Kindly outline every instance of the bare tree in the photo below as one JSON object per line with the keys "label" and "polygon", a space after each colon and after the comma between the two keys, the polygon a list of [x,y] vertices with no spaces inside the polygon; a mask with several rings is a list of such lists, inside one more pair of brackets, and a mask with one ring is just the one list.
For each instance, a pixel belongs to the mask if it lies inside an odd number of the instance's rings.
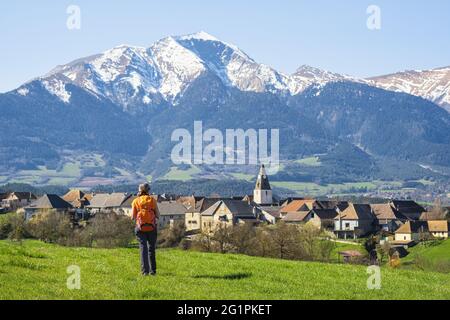
{"label": "bare tree", "polygon": [[319,241],[319,237],[321,233],[320,229],[311,224],[306,224],[299,230],[298,237],[298,258],[304,260],[313,260],[318,254],[317,249]]}
{"label": "bare tree", "polygon": [[280,222],[272,228],[271,227],[269,234],[274,245],[277,257],[281,259],[289,258],[292,254],[294,246],[298,231],[295,226],[289,225],[283,222]]}
{"label": "bare tree", "polygon": [[252,240],[255,236],[255,230],[253,226],[249,224],[245,224],[243,225],[237,225],[232,228],[230,235],[230,242],[235,252],[242,254],[249,252]]}
{"label": "bare tree", "polygon": [[442,203],[440,198],[436,198],[432,209],[430,213],[430,218],[434,220],[445,220],[446,216],[446,213],[443,207],[442,208]]}
{"label": "bare tree", "polygon": [[230,228],[225,224],[220,223],[219,225],[214,232],[212,237],[211,240],[213,240],[218,246],[220,254],[221,253],[226,253],[227,251],[227,246],[230,244],[231,240],[231,228]]}
{"label": "bare tree", "polygon": [[163,247],[175,247],[179,245],[182,240],[185,236],[186,232],[185,224],[184,221],[174,221],[174,223],[169,227],[162,230],[161,229],[159,240],[158,238],[158,243]]}
{"label": "bare tree", "polygon": [[203,232],[199,234],[194,236],[192,242],[192,249],[204,252],[211,252],[213,251],[212,240],[212,234],[209,232]]}
{"label": "bare tree", "polygon": [[274,247],[273,242],[269,233],[270,231],[267,226],[262,226],[257,228],[256,228],[255,232],[254,237],[251,242],[250,251],[252,255],[265,257],[272,256],[274,251]]}

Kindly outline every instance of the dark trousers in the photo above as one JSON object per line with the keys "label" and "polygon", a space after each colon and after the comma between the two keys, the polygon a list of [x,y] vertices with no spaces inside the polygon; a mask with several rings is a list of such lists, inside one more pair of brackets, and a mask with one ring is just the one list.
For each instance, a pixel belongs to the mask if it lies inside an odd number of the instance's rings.
{"label": "dark trousers", "polygon": [[156,273],[156,258],[155,253],[157,237],[157,231],[155,230],[151,232],[142,232],[137,230],[135,231],[138,241],[139,241],[141,262],[141,268],[142,274],[146,275],[152,273]]}

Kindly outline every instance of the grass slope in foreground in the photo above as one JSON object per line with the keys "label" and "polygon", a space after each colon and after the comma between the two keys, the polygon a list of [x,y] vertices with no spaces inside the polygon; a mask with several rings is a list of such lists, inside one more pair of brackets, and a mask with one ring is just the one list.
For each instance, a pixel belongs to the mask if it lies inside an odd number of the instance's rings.
{"label": "grass slope in foreground", "polygon": [[[158,250],[159,273],[157,277],[140,277],[138,267],[138,250],[134,248],[124,249],[110,249],[67,248],[34,241],[26,241],[21,245],[0,240],[0,299],[450,299],[450,276],[444,274],[430,273],[418,271],[382,269],[382,290],[367,290],[366,283],[368,277],[365,266],[360,266],[287,261],[234,255],[208,254],[189,251],[171,250]],[[81,269],[81,290],[67,290],[66,285],[67,274],[65,269],[70,265],[78,265]]]}

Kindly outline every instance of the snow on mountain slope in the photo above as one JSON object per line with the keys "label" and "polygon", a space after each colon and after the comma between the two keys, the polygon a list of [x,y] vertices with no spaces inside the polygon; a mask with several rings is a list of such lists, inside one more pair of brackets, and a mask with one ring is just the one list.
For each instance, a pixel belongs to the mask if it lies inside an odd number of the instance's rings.
{"label": "snow on mountain slope", "polygon": [[[71,96],[65,85],[69,83],[78,86],[99,97],[107,98],[125,107],[132,103],[148,104],[166,101],[174,105],[191,83],[201,75],[209,72],[215,74],[225,86],[236,88],[242,91],[259,92],[270,92],[276,94],[298,94],[312,84],[345,79],[346,77],[311,68],[306,76],[305,66],[292,76],[283,75],[267,65],[258,63],[237,47],[222,41],[204,32],[175,37],[168,37],[158,41],[147,48],[124,45],[119,46],[99,54],[76,60],[70,63],[57,67],[39,79],[47,90],[58,97],[64,102],[69,103]],[[19,94],[25,92],[26,84],[15,91]]]}
{"label": "snow on mountain slope", "polygon": [[[203,74],[212,74],[218,77],[224,86],[250,92],[268,92],[284,96],[300,94],[311,85],[323,85],[330,82],[343,81],[360,82],[390,90],[404,92],[426,98],[450,110],[450,67],[426,71],[411,71],[364,80],[330,72],[307,66],[302,66],[292,75],[285,75],[266,65],[258,63],[236,46],[222,41],[204,32],[184,36],[168,37],[158,41],[147,48],[123,45],[108,50],[103,53],[80,59],[55,68],[46,75],[38,79],[47,90],[65,103],[70,103],[71,95],[65,84],[71,84],[77,86],[98,97],[106,98],[126,108],[130,105],[155,104],[166,102],[175,105],[190,85]],[[18,94],[28,94],[27,83],[14,91]]]}
{"label": "snow on mountain slope", "polygon": [[311,66],[303,65],[293,74],[289,77],[289,89],[292,94],[296,94],[300,93],[310,86],[314,84],[323,85],[329,82],[342,81],[347,81],[360,82],[361,80],[345,75],[338,74],[312,67]]}
{"label": "snow on mountain slope", "polygon": [[203,61],[192,52],[181,46],[172,36],[159,41],[150,47],[147,52],[157,64],[160,76],[160,82],[158,88],[159,92],[170,102],[174,102],[175,98],[180,94],[188,87],[190,83],[207,70]]}
{"label": "snow on mountain slope", "polygon": [[419,96],[436,103],[450,112],[450,67],[445,67],[431,70],[417,71],[409,71],[401,72],[389,75],[376,77],[367,79],[370,84],[391,91],[403,92],[417,96]]}
{"label": "snow on mountain slope", "polygon": [[241,50],[235,46],[222,41],[204,32],[200,32],[192,35],[183,36],[174,38],[182,45],[193,52],[203,60],[207,66],[217,74],[226,85],[238,88],[243,91],[262,92],[270,92],[274,93],[287,90],[287,86],[288,78],[268,66],[256,62]]}

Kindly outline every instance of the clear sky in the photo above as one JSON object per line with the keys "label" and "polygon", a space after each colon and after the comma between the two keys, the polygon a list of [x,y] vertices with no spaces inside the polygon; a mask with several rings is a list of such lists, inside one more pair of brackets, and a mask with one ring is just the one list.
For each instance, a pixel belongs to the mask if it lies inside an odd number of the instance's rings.
{"label": "clear sky", "polygon": [[[282,72],[289,74],[301,65],[306,64],[336,72],[362,77],[379,75],[409,69],[425,69],[450,65],[450,1],[446,0],[370,0],[272,0],[166,0],[152,1],[126,0],[70,0],[1,0],[0,5],[0,92],[11,90],[30,79],[44,74],[55,66],[82,57],[101,52],[120,44],[147,46],[164,36],[186,34],[203,30],[227,42],[235,44],[256,60],[269,65]],[[68,16],[66,12],[68,5],[78,5],[81,10],[81,30],[70,30],[65,26]],[[368,30],[366,22],[369,16],[366,12],[369,5],[377,5],[381,10],[381,30]]]}

